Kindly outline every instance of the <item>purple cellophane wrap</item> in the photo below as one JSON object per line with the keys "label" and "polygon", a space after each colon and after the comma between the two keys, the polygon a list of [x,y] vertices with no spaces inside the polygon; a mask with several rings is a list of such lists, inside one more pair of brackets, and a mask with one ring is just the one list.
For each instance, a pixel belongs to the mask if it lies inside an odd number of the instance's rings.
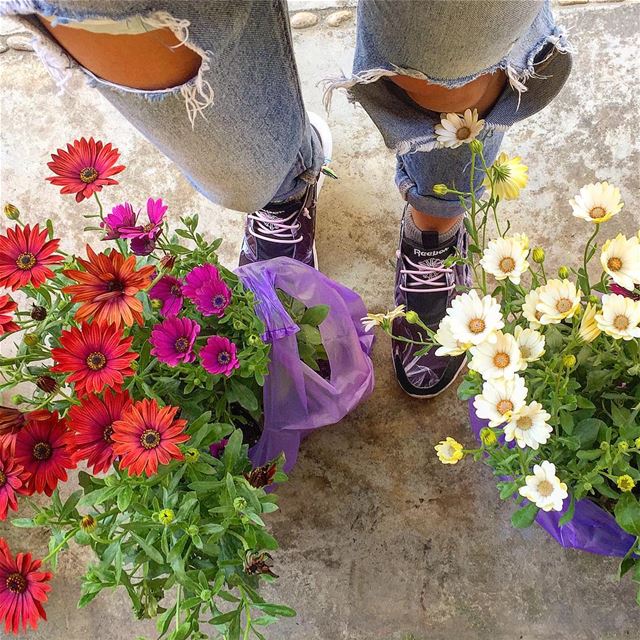
{"label": "purple cellophane wrap", "polygon": [[[257,304],[256,311],[266,326],[264,340],[271,343],[271,359],[264,387],[264,428],[260,440],[249,452],[254,465],[263,464],[284,452],[286,458],[285,471],[289,471],[295,463],[301,440],[313,429],[337,423],[370,394],[374,386],[373,366],[369,355],[373,342],[373,335],[365,333],[360,319],[367,313],[364,303],[355,292],[331,280],[315,269],[289,258],[281,257],[240,267],[236,271],[244,285],[255,293]],[[276,289],[280,289],[309,307],[321,304],[329,305],[329,313],[319,328],[331,368],[330,380],[326,380],[301,361],[298,352],[296,334],[299,328],[285,310],[277,296]]]}
{"label": "purple cellophane wrap", "polygon": [[[570,503],[567,497],[561,512],[552,511],[548,512],[539,511],[536,522],[563,547],[577,549],[601,555],[610,556],[624,557],[635,541],[635,537],[621,529],[613,516],[589,499],[576,500],[574,515],[572,519],[562,527],[558,522],[564,514]],[[469,408],[471,427],[475,435],[479,439],[480,430],[489,424],[476,415],[472,400],[469,400]]]}

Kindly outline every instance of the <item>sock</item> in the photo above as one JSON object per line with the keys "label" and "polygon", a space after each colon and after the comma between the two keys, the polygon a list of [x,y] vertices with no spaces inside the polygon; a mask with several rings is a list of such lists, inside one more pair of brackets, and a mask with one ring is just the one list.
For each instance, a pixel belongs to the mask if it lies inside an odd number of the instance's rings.
{"label": "sock", "polygon": [[262,209],[276,217],[280,217],[284,218],[301,209],[307,195],[307,190],[305,190],[298,198],[284,202],[270,202]]}
{"label": "sock", "polygon": [[[423,231],[419,228],[418,228],[413,220],[409,207],[406,207],[404,214],[404,236],[409,240],[419,245],[423,245]],[[444,245],[451,241],[458,232],[462,224],[463,218],[461,216],[456,224],[453,225],[452,228],[444,232],[438,232],[438,245]]]}

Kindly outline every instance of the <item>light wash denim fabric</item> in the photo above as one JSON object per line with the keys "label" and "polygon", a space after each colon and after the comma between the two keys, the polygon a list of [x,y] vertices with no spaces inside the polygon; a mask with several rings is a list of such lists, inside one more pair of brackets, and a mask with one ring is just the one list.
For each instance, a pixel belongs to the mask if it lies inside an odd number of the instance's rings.
{"label": "light wash denim fabric", "polygon": [[[317,175],[324,159],[318,138],[308,122],[300,90],[285,0],[4,0],[0,13],[23,15],[35,32],[35,49],[61,88],[77,65],[49,36],[33,15],[55,16],[60,25],[89,18],[125,19],[139,16],[150,29],[169,27],[184,44],[199,53],[203,60],[198,76],[183,85],[158,91],[142,91],[114,85],[84,70],[90,81],[123,115],[184,171],[196,188],[213,201],[239,211],[254,211],[267,203],[296,199]],[[528,0],[361,0],[358,8],[357,43],[352,74],[327,80],[326,105],[335,88],[343,88],[365,108],[390,148],[398,152],[396,182],[403,197],[418,209],[446,218],[461,213],[458,201],[434,196],[431,189],[436,183],[463,184],[468,178],[468,149],[439,149],[433,132],[440,116],[415,104],[387,77],[398,74],[421,78],[449,87],[459,87],[483,74],[500,69],[506,71],[510,83],[486,118],[486,126],[481,135],[489,161],[496,156],[503,134],[513,123],[540,110],[557,94],[569,74],[571,62],[565,37],[553,21],[548,2]]]}

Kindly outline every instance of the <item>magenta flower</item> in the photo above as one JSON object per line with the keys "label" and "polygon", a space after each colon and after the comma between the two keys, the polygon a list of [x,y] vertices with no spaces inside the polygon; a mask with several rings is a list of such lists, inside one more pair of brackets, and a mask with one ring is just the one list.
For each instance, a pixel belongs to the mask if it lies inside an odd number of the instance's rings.
{"label": "magenta flower", "polygon": [[162,225],[165,213],[168,207],[163,204],[162,199],[153,200],[153,198],[147,199],[147,213],[149,221],[146,225],[137,225],[125,226],[120,229],[121,237],[126,238],[153,241],[159,236],[162,230]]}
{"label": "magenta flower", "polygon": [[630,298],[634,300],[640,300],[640,296],[634,292],[620,286],[614,283],[610,283],[609,288],[610,291],[615,294]]}
{"label": "magenta flower", "polygon": [[212,280],[217,281],[221,280],[220,274],[216,266],[212,264],[205,264],[194,268],[194,269],[187,275],[182,289],[183,295],[195,302],[198,289],[199,289]]}
{"label": "magenta flower", "polygon": [[226,308],[229,304],[231,296],[231,291],[224,281],[220,280],[211,280],[196,291],[194,302],[197,310],[205,316],[210,316],[223,317]]}
{"label": "magenta flower", "polygon": [[162,362],[174,367],[182,362],[189,363],[195,361],[195,355],[193,348],[196,339],[201,329],[198,323],[188,318],[168,317],[163,322],[154,326],[151,333],[150,342],[153,347],[150,353],[155,356]]}
{"label": "magenta flower", "polygon": [[224,438],[210,445],[210,455],[215,458],[219,459],[222,455],[228,443],[228,439]]}
{"label": "magenta flower", "polygon": [[161,309],[161,314],[166,317],[171,316],[176,316],[181,310],[183,305],[182,282],[180,279],[169,275],[165,275],[149,290],[148,294],[151,299],[157,299],[162,301],[163,305]]}
{"label": "magenta flower", "polygon": [[107,235],[102,240],[111,240],[120,238],[122,229],[135,226],[137,218],[137,214],[135,213],[131,204],[127,202],[112,207],[111,213],[106,216],[101,226],[107,230]]}
{"label": "magenta flower", "polygon": [[212,374],[223,374],[228,377],[232,374],[233,370],[239,367],[239,362],[236,355],[236,345],[223,336],[211,336],[207,341],[206,345],[201,349],[200,354],[201,363],[204,369]]}

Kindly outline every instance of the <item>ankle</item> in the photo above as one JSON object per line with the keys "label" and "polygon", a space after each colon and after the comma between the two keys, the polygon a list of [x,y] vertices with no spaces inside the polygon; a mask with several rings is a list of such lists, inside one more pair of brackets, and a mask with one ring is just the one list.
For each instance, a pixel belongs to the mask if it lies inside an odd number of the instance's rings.
{"label": "ankle", "polygon": [[408,205],[405,211],[404,218],[404,236],[410,240],[419,244],[423,244],[423,232],[436,232],[438,235],[438,244],[442,245],[450,241],[458,232],[462,224],[463,216],[457,216],[454,218],[439,218],[419,212],[409,205]]}

